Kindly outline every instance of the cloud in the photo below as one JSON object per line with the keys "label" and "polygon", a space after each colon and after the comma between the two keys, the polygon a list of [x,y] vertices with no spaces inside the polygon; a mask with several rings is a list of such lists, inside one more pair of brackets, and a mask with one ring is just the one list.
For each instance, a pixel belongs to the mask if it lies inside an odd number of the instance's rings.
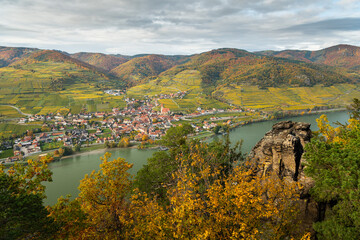
{"label": "cloud", "polygon": [[283,31],[290,31],[301,32],[307,34],[323,34],[324,32],[343,31],[355,31],[360,30],[360,18],[342,18],[340,19],[329,19],[321,21],[297,25],[289,27],[290,28],[283,29]]}
{"label": "cloud", "polygon": [[[255,1],[241,0],[104,0],[64,0],[60,1],[38,0],[0,0],[0,30],[1,40],[0,45],[11,45],[12,41],[21,42],[26,46],[42,48],[53,48],[71,52],[82,51],[98,51],[102,52],[118,50],[120,54],[134,54],[146,52],[169,54],[179,54],[191,51],[203,51],[223,47],[233,47],[251,50],[273,49],[283,46],[320,46],[335,42],[340,43],[344,38],[351,43],[355,41],[354,35],[349,35],[342,38],[334,33],[338,31],[347,32],[358,29],[359,19],[354,17],[359,11],[358,7],[348,8],[350,0],[334,1],[312,0],[259,0]],[[315,33],[318,38],[310,38]]]}

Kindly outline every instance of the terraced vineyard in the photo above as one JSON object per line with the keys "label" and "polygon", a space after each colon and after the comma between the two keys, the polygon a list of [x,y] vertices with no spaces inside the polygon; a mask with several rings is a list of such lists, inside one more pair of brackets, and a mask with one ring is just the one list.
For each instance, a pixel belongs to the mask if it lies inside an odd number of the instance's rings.
{"label": "terraced vineyard", "polygon": [[5,119],[18,118],[24,116],[21,114],[16,110],[10,106],[0,105],[0,119]]}
{"label": "terraced vineyard", "polygon": [[159,102],[173,111],[184,111],[188,110],[192,111],[198,107],[205,109],[210,108],[228,108],[232,105],[256,109],[272,110],[280,108],[284,110],[311,109],[316,106],[337,105],[343,106],[351,102],[351,99],[360,95],[360,90],[359,86],[352,84],[338,84],[331,86],[316,85],[312,87],[270,87],[266,89],[261,89],[257,86],[239,85],[233,84],[219,87],[212,92],[212,97],[209,97],[204,94],[204,89],[201,83],[201,75],[199,71],[193,70],[185,70],[172,77],[166,76],[162,76],[146,84],[139,85],[128,90],[129,97],[140,98],[147,96],[155,96],[163,94],[175,93],[179,91],[186,91],[189,93],[182,99],[160,99]]}
{"label": "terraced vineyard", "polygon": [[109,111],[114,107],[125,106],[123,97],[117,97],[106,94],[100,90],[98,86],[102,84],[107,84],[110,80],[107,76],[88,67],[76,63],[63,61],[36,61],[31,59],[25,64],[17,63],[11,66],[0,68],[0,104],[8,104],[18,106],[23,112],[33,114],[40,114],[55,113],[63,108],[66,108],[73,113],[78,113],[83,109],[87,111]]}
{"label": "terraced vineyard", "polygon": [[[138,99],[165,95],[158,102],[173,111],[192,112],[199,108],[203,109],[241,107],[271,110],[310,109],[316,106],[345,106],[355,97],[359,97],[359,88],[360,74],[353,69],[358,66],[358,47],[340,46],[317,53],[324,57],[328,51],[334,61],[326,61],[322,64],[314,64],[308,59],[304,62],[281,58],[264,56],[237,49],[219,49],[189,56],[174,56],[148,55],[128,58],[94,54],[81,53],[72,55],[53,50],[0,48],[0,59],[3,63],[0,68],[0,104],[18,106],[24,113],[43,114],[60,112],[64,113],[68,112],[77,113],[82,112],[111,111],[112,107],[125,107],[124,97],[105,94],[104,89],[123,89],[130,86],[135,86],[127,90],[127,97]],[[0,109],[0,118],[11,118],[20,117],[19,114],[8,108]],[[329,64],[344,59],[343,53],[347,53],[349,65]],[[169,98],[169,94],[180,92],[186,92],[185,96]]]}
{"label": "terraced vineyard", "polygon": [[199,107],[203,109],[216,108],[229,108],[229,105],[221,102],[213,98],[209,97],[204,94],[204,90],[201,84],[201,75],[199,71],[195,70],[185,70],[173,76],[162,76],[155,80],[153,80],[146,84],[136,86],[128,90],[127,95],[132,98],[136,98],[140,99],[146,96],[152,97],[156,96],[160,96],[160,94],[168,94],[175,93],[179,91],[186,91],[187,93],[185,97],[181,99],[160,99],[159,102],[164,104],[165,107],[169,108],[173,111],[193,111]]}
{"label": "terraced vineyard", "polygon": [[350,103],[352,98],[360,96],[360,87],[352,84],[338,84],[328,87],[320,85],[316,85],[312,87],[288,87],[276,88],[260,89],[256,86],[239,86],[233,85],[220,88],[213,92],[213,95],[225,102],[235,105],[258,109],[266,109],[270,110],[274,108],[280,108],[284,110],[306,109],[310,109],[315,106],[338,105],[344,105]]}

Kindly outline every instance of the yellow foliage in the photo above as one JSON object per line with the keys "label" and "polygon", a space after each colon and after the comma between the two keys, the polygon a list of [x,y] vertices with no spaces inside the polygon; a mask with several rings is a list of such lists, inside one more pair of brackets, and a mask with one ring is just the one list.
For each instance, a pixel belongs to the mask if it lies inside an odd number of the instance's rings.
{"label": "yellow foliage", "polygon": [[125,198],[130,189],[130,175],[127,171],[132,167],[132,164],[127,163],[124,159],[120,158],[109,161],[111,155],[110,153],[106,153],[103,158],[98,172],[93,171],[90,175],[85,175],[85,179],[81,180],[79,188],[80,192],[78,200],[80,202],[82,210],[88,215],[88,222],[89,226],[83,234],[82,238],[87,239],[116,239],[121,238],[119,231],[121,229],[126,225],[127,204]]}
{"label": "yellow foliage", "polygon": [[291,184],[286,183],[275,176],[261,178],[253,176],[252,172],[237,166],[228,177],[224,177],[220,168],[212,169],[209,160],[212,156],[204,157],[195,149],[188,157],[179,156],[179,169],[173,176],[174,184],[167,190],[169,206],[162,206],[153,199],[149,199],[146,195],[138,192],[132,197],[131,208],[131,227],[132,238],[141,239],[281,239],[289,236],[289,232],[297,227],[296,219],[298,206],[297,200],[299,196],[296,192],[299,186],[295,183]]}
{"label": "yellow foliage", "polygon": [[319,131],[325,138],[326,141],[329,142],[339,142],[340,140],[339,134],[341,130],[341,128],[339,127],[335,128],[330,125],[328,119],[326,115],[322,115],[317,119],[316,120],[318,125]]}

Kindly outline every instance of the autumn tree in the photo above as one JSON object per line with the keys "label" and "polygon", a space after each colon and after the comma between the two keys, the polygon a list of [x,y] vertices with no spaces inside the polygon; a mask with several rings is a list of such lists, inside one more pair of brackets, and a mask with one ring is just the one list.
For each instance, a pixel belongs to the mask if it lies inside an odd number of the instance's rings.
{"label": "autumn tree", "polygon": [[88,216],[82,209],[79,199],[71,200],[68,195],[67,197],[60,197],[55,205],[51,206],[52,207],[48,206],[47,210],[49,211],[49,216],[54,222],[58,227],[57,231],[53,235],[53,239],[79,239],[84,234],[86,234],[86,231],[89,226],[87,222]]}
{"label": "autumn tree", "polygon": [[150,197],[145,193],[138,192],[133,195],[130,207],[132,227],[131,238],[144,239],[277,239],[290,238],[298,223],[296,218],[298,205],[296,200],[300,196],[295,192],[299,185],[285,183],[276,176],[264,177],[253,176],[252,172],[238,166],[228,174],[224,174],[224,166],[220,165],[209,164],[217,154],[202,155],[203,148],[195,145],[188,156],[178,156],[179,167],[172,175],[173,185],[167,187],[168,205],[164,205],[155,198]]}
{"label": "autumn tree", "polygon": [[83,237],[87,239],[120,239],[125,233],[126,222],[125,221],[127,212],[127,204],[125,198],[129,192],[131,183],[130,179],[130,175],[127,171],[132,167],[132,164],[127,163],[124,159],[120,158],[109,161],[111,155],[110,153],[106,153],[103,158],[98,172],[93,171],[90,175],[86,175],[84,179],[81,180],[79,188],[80,192],[78,200],[84,213],[88,215],[87,222],[89,226],[83,234]]}
{"label": "autumn tree", "polygon": [[120,147],[125,147],[125,148],[130,146],[130,139],[127,137],[122,137],[117,146]]}
{"label": "autumn tree", "polygon": [[[223,174],[227,174],[232,167],[233,163],[243,160],[243,156],[240,150],[240,143],[231,148],[228,137],[224,140],[213,141],[212,143],[201,143],[198,141],[187,141],[179,140],[179,138],[174,138],[174,141],[183,144],[172,147],[167,151],[155,152],[152,157],[148,159],[148,163],[141,168],[136,176],[134,184],[140,191],[145,192],[150,196],[156,196],[160,199],[165,199],[166,193],[168,187],[175,184],[172,178],[172,174],[180,168],[181,164],[179,161],[179,155],[184,157],[189,156],[195,151],[198,151],[201,156],[205,159],[212,170],[220,166],[222,167]],[[191,164],[191,159],[193,158],[188,157],[189,161],[185,164]],[[173,146],[175,143],[169,143],[168,146]]]}

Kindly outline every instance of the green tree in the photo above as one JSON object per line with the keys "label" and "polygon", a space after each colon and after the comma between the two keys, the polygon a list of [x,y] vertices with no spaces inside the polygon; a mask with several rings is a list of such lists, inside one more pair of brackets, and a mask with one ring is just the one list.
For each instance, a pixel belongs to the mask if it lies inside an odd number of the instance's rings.
{"label": "green tree", "polygon": [[177,147],[185,144],[187,139],[187,136],[192,133],[194,133],[194,130],[190,124],[184,124],[181,126],[171,127],[171,128],[167,130],[166,134],[162,138],[160,142],[163,145],[169,147]]}
{"label": "green tree", "polygon": [[313,141],[306,146],[306,158],[309,166],[305,169],[308,176],[311,176],[315,181],[315,185],[312,190],[312,194],[318,202],[327,204],[331,207],[326,210],[326,215],[324,221],[319,222],[314,225],[315,230],[319,233],[319,239],[360,239],[360,191],[359,187],[360,177],[360,124],[356,128],[342,133],[342,142],[325,142],[317,140]]}
{"label": "green tree", "polygon": [[27,165],[21,165],[17,163],[6,172],[0,167],[0,235],[2,239],[48,239],[52,232],[56,230],[52,220],[53,219],[47,218],[48,212],[43,205],[42,201],[45,197],[45,187],[42,182],[47,181],[51,181],[51,172],[48,168],[47,163],[51,161],[51,157],[47,156],[37,161],[29,160]]}
{"label": "green tree", "polygon": [[48,238],[55,229],[55,225],[53,225],[52,219],[47,217],[48,212],[42,204],[42,195],[38,193],[28,193],[22,186],[22,182],[17,179],[13,176],[10,176],[4,173],[0,173],[0,232],[1,239],[44,239]]}
{"label": "green tree", "polygon": [[350,105],[349,110],[351,110],[351,115],[349,116],[353,119],[355,119],[360,120],[360,100],[356,98],[354,98],[353,101],[354,102]]}
{"label": "green tree", "polygon": [[360,239],[360,190],[359,186],[360,180],[360,123],[358,114],[360,108],[359,101],[355,99],[352,108],[353,112],[350,115],[349,124],[343,125],[336,128],[331,127],[326,120],[326,117],[322,117],[318,122],[320,132],[324,137],[319,136],[306,145],[305,152],[305,156],[307,160],[306,174],[315,180],[315,184],[311,191],[312,196],[321,204],[327,206],[324,219],[322,221],[315,223],[314,228],[317,231],[319,239]]}

